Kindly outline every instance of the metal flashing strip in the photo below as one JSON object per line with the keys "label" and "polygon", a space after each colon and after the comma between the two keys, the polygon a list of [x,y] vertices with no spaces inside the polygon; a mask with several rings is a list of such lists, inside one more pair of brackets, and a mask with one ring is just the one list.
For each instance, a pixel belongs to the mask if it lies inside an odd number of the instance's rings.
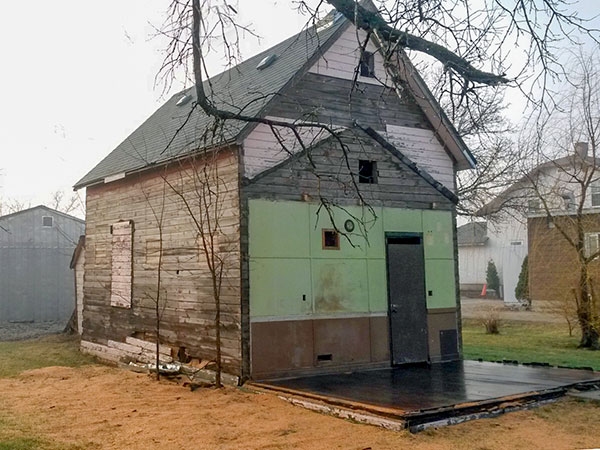
{"label": "metal flashing strip", "polygon": [[278,322],[283,321],[317,320],[359,318],[382,317],[387,317],[387,312],[358,312],[356,313],[318,314],[289,315],[287,316],[272,316],[250,317],[250,322],[253,323]]}

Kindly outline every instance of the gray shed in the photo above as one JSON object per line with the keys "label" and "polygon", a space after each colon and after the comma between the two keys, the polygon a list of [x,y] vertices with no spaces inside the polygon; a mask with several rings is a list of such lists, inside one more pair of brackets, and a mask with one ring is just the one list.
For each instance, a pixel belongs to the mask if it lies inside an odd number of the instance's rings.
{"label": "gray shed", "polygon": [[26,210],[0,217],[0,322],[27,322],[62,321],[66,323],[74,311],[75,303],[73,274],[70,268],[70,261],[80,235],[84,234],[85,221],[41,205]]}

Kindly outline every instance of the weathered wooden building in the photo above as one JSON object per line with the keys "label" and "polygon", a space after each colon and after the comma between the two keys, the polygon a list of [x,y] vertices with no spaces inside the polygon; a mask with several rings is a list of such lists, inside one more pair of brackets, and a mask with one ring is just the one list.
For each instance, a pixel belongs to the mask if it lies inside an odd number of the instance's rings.
{"label": "weathered wooden building", "polygon": [[0,217],[0,322],[29,322],[62,321],[66,324],[73,312],[75,304],[73,279],[69,266],[69,261],[80,235],[84,233],[85,223],[79,219],[41,205],[29,209]]}
{"label": "weathered wooden building", "polygon": [[242,377],[262,378],[414,362],[458,359],[460,336],[457,281],[454,184],[456,171],[473,167],[475,161],[418,74],[403,54],[385,68],[376,42],[369,42],[362,57],[355,27],[343,18],[331,16],[328,24],[301,33],[211,79],[204,87],[219,107],[244,107],[245,114],[285,121],[307,121],[332,127],[334,136],[316,127],[305,127],[301,133],[306,148],[285,128],[253,123],[228,121],[217,139],[203,139],[213,120],[194,107],[194,88],[174,95],[75,186],[87,188],[87,213],[82,348],[111,360],[136,354],[148,360],[148,343],[154,336],[156,291],[162,294],[161,343],[170,348],[204,359],[215,358],[214,304],[210,272],[192,213],[202,202],[198,179],[210,167],[212,179],[218,179],[219,197],[207,207],[218,209],[219,229],[214,242],[224,263],[221,303],[224,370]]}

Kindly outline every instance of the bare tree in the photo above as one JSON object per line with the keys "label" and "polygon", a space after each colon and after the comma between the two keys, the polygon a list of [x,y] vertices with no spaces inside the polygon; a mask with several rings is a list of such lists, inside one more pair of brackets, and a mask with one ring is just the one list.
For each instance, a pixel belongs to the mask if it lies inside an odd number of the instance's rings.
{"label": "bare tree", "polygon": [[8,199],[0,197],[0,216],[14,213],[22,211],[31,207],[31,204],[17,199]]}
{"label": "bare tree", "polygon": [[[591,27],[589,19],[580,17],[575,4],[567,0],[482,0],[474,4],[469,0],[400,0],[378,1],[337,0],[315,1],[301,0],[289,5],[308,17],[307,28],[320,26],[334,17],[326,9],[327,4],[357,26],[364,34],[356,33],[361,53],[369,40],[377,43],[377,47],[393,80],[399,80],[399,70],[406,69],[406,54],[414,56],[427,72],[437,72],[434,90],[461,133],[476,150],[480,165],[476,172],[459,176],[457,190],[463,199],[458,212],[469,214],[487,202],[491,193],[515,182],[514,166],[523,155],[506,136],[511,126],[501,117],[503,100],[501,85],[517,88],[533,103],[547,109],[554,104],[547,85],[565,74],[559,55],[564,41],[576,43],[583,35],[597,41],[599,31]],[[268,125],[285,152],[289,150],[278,135],[285,129],[292,133],[311,163],[310,148],[302,131],[316,127],[336,140],[336,127],[305,119],[287,122],[245,114],[248,105],[223,103],[215,99],[210,79],[207,58],[220,53],[228,66],[240,62],[239,42],[245,37],[258,37],[250,24],[242,23],[238,17],[239,6],[226,0],[172,0],[167,19],[158,32],[170,41],[158,77],[167,91],[175,77],[183,71],[184,77],[195,84],[196,100],[192,109],[198,108],[214,119],[215,125],[205,130],[212,140],[219,141],[219,135],[228,121],[243,121]],[[336,205],[323,199],[322,205],[329,214]],[[340,139],[338,145],[346,159],[348,150]],[[354,192],[362,200],[358,184],[353,183]],[[276,92],[264,92],[263,96],[272,97]],[[519,65],[509,64],[513,60],[523,61]],[[536,97],[532,93],[537,90],[541,94]]]}
{"label": "bare tree", "polygon": [[[592,200],[593,192],[600,188],[600,161],[598,157],[600,138],[600,73],[597,69],[599,61],[598,55],[577,57],[570,80],[570,88],[564,94],[561,103],[547,112],[532,133],[526,134],[520,145],[531,150],[538,170],[528,171],[525,176],[529,185],[529,207],[538,210],[560,237],[569,250],[569,263],[561,265],[561,271],[571,282],[570,294],[576,305],[577,318],[581,329],[581,347],[599,349],[600,326],[597,295],[594,280],[594,262],[600,255],[600,249],[597,241],[590,242],[589,233],[598,230],[597,212],[591,208],[595,204]],[[552,261],[557,265],[561,261]]]}
{"label": "bare tree", "polygon": [[152,301],[154,313],[154,322],[155,342],[156,346],[155,351],[156,377],[157,381],[160,380],[160,357],[161,325],[162,319],[167,303],[167,291],[163,292],[162,283],[163,259],[164,254],[163,250],[164,244],[163,234],[164,226],[166,195],[166,184],[163,183],[157,206],[153,204],[153,200],[150,195],[144,188],[142,182],[141,187],[142,193],[150,210],[151,210],[158,232],[158,247],[154,250],[157,259],[156,270],[156,286],[153,292],[146,292],[146,296]]}
{"label": "bare tree", "polygon": [[83,201],[78,192],[76,192],[66,198],[64,190],[56,190],[51,194],[48,206],[51,208],[66,214],[73,214],[85,216],[85,206]]}
{"label": "bare tree", "polygon": [[231,207],[230,195],[237,189],[237,185],[231,185],[226,178],[220,174],[220,161],[224,156],[221,152],[215,151],[197,156],[193,156],[185,161],[179,161],[177,175],[173,177],[163,176],[164,184],[179,200],[179,205],[190,219],[197,234],[197,248],[201,254],[200,264],[205,264],[208,269],[211,289],[211,296],[214,303],[215,313],[214,320],[215,342],[215,361],[216,369],[215,384],[218,389],[222,386],[222,353],[221,349],[222,309],[222,300],[224,285],[229,270],[228,259],[235,244],[224,229],[224,223],[226,213]]}

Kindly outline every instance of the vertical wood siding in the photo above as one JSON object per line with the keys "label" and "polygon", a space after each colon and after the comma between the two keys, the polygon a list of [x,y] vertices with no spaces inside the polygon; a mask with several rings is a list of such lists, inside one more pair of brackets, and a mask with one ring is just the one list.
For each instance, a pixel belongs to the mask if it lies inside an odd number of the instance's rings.
{"label": "vertical wood siding", "polygon": [[[127,337],[135,336],[153,341],[154,331],[159,229],[150,204],[158,214],[164,198],[162,285],[161,298],[165,300],[161,326],[161,342],[173,348],[185,346],[190,355],[204,359],[214,359],[215,353],[214,303],[210,275],[195,224],[180,198],[164,184],[163,176],[189,199],[192,208],[197,208],[199,204],[194,185],[192,165],[180,166],[175,162],[171,168],[135,175],[108,184],[89,187],[87,191],[87,229],[86,233],[83,332],[83,340],[107,345],[108,340],[124,342]],[[237,374],[241,368],[239,218],[239,194],[237,149],[221,151],[216,163],[222,185],[219,199],[221,232],[216,236],[221,256],[225,258],[225,270],[221,301],[223,362],[226,372]],[[118,222],[132,220],[135,228],[133,235],[133,274],[131,308],[127,309],[111,306],[111,275],[112,241],[110,226]]]}
{"label": "vertical wood siding", "polygon": [[[66,324],[72,314],[75,307],[74,280],[69,264],[79,236],[83,234],[85,225],[81,220],[41,207],[36,207],[18,213],[0,217],[0,322],[11,321],[59,321]],[[50,216],[54,219],[51,227],[42,227],[43,216]]]}

